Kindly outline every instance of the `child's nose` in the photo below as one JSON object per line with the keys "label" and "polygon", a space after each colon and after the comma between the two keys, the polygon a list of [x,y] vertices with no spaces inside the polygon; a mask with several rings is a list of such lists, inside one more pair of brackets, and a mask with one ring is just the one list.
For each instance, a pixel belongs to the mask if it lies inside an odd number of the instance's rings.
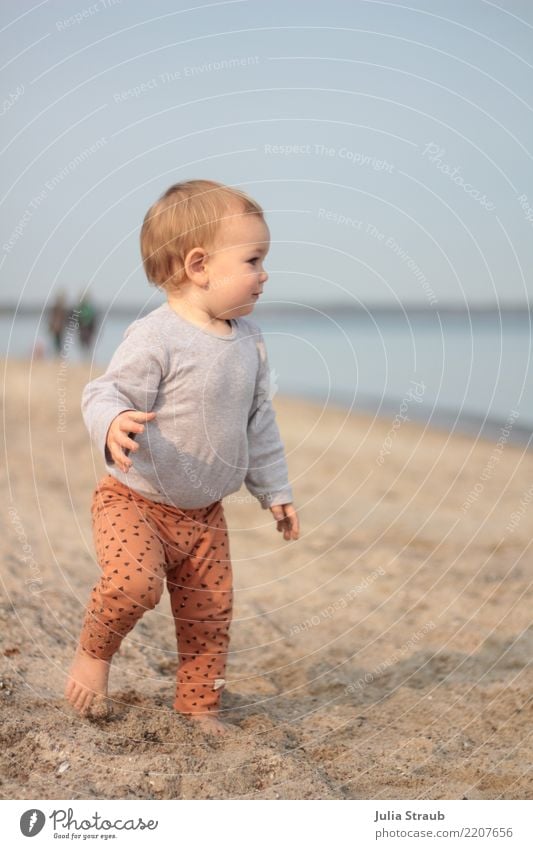
{"label": "child's nose", "polygon": [[268,274],[267,272],[263,270],[260,275],[260,279],[261,283],[265,283],[268,279]]}

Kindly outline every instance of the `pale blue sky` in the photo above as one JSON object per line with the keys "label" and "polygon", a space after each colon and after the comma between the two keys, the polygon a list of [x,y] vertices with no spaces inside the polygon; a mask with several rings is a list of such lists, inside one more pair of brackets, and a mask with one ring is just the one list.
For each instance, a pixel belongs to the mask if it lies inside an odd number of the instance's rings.
{"label": "pale blue sky", "polygon": [[[272,235],[266,301],[383,303],[525,302],[533,295],[533,150],[533,7],[525,0],[499,2],[440,0],[413,3],[333,0],[315,3],[248,0],[207,4],[186,2],[181,12],[174,1],[31,2],[4,3],[0,12],[2,71],[1,299],[40,303],[61,286],[74,295],[88,282],[95,299],[140,305],[161,299],[146,282],[140,263],[138,231],[147,208],[172,182],[201,177],[241,186],[264,205]],[[301,146],[296,153],[282,153],[273,146]]]}

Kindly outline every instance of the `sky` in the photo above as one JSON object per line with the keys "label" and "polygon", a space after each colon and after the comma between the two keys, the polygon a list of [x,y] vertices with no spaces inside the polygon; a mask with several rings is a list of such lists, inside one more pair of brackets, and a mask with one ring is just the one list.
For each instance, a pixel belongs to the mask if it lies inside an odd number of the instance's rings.
{"label": "sky", "polygon": [[144,277],[139,248],[139,229],[148,207],[174,182],[196,178],[211,179],[244,189],[263,205],[273,241],[266,263],[265,303],[374,305],[527,304],[533,295],[533,6],[525,0],[440,0],[406,3],[371,0],[300,2],[241,0],[208,3],[128,0],[18,2],[3,2],[0,11],[2,74],[0,301],[42,306],[62,288],[73,299],[86,288],[100,304],[139,307],[160,303],[161,295]]}

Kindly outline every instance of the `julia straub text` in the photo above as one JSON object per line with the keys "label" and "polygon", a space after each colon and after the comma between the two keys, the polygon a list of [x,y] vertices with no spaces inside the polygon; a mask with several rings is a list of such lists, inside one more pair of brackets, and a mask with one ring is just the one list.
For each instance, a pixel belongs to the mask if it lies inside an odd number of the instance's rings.
{"label": "julia straub text", "polygon": [[375,815],[374,822],[383,821],[388,821],[403,820],[407,821],[414,820],[436,820],[440,821],[445,819],[444,813],[439,810],[436,812],[420,812],[408,810],[402,813],[392,810],[382,811],[376,810]]}

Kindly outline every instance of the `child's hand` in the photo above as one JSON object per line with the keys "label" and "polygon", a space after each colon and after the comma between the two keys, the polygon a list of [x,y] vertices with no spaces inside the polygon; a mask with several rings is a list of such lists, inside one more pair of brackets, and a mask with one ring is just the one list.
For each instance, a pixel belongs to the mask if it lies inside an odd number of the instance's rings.
{"label": "child's hand", "polygon": [[279,533],[283,531],[284,539],[287,540],[293,539],[295,540],[299,538],[299,520],[295,509],[292,503],[288,503],[281,505],[274,505],[269,508],[277,522],[277,529]]}
{"label": "child's hand", "polygon": [[133,410],[126,410],[114,418],[108,430],[106,441],[106,447],[113,460],[122,472],[126,473],[133,463],[124,451],[138,451],[139,445],[131,438],[128,434],[141,433],[145,430],[142,422],[149,421],[156,416],[155,412],[144,412]]}

